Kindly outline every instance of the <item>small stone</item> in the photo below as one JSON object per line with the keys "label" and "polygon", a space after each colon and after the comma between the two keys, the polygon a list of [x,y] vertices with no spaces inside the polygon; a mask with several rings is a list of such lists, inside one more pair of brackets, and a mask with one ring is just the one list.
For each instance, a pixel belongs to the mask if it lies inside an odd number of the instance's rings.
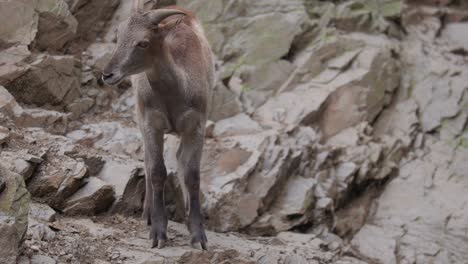
{"label": "small stone", "polygon": [[52,258],[48,256],[44,255],[34,255],[31,257],[31,261],[30,264],[56,264],[56,261]]}
{"label": "small stone", "polygon": [[35,245],[33,245],[30,247],[33,251],[37,251],[35,252],[39,251],[40,247],[39,249],[39,246]]}
{"label": "small stone", "polygon": [[8,129],[8,128],[1,126],[0,127],[0,145],[1,145],[7,142],[9,138],[10,134],[9,130]]}

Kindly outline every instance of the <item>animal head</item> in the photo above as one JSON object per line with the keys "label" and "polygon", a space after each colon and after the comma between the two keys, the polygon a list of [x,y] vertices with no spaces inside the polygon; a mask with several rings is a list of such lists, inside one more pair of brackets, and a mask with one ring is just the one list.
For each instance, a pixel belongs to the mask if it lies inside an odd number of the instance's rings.
{"label": "animal head", "polygon": [[121,23],[118,30],[117,45],[112,57],[102,73],[102,78],[105,83],[112,85],[118,84],[125,77],[143,72],[151,67],[154,56],[159,48],[158,41],[160,28],[158,26],[161,21],[170,16],[180,14],[184,14],[182,11],[174,9],[156,9],[144,13],[140,12],[135,13],[128,19]]}

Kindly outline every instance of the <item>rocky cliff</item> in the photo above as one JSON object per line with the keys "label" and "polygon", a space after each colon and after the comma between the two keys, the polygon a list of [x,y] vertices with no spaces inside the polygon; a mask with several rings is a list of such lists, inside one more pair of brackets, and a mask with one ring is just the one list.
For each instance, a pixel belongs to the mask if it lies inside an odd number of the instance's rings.
{"label": "rocky cliff", "polygon": [[[159,1],[158,5],[177,4],[194,11],[203,25],[217,59],[218,81],[212,96],[202,168],[203,207],[212,248],[210,253],[189,249],[186,231],[177,223],[170,223],[169,233],[173,243],[163,250],[150,249],[146,228],[140,218],[144,193],[144,173],[142,169],[142,141],[133,114],[135,100],[128,80],[117,87],[103,86],[99,76],[115,45],[117,24],[130,15],[131,1],[106,0],[100,1],[61,0],[21,1],[0,1],[0,164],[0,222],[0,228],[10,235],[0,237],[0,255],[9,256],[8,263],[14,263],[17,254],[19,263],[400,263],[466,263],[468,256],[468,92],[468,36],[468,6],[464,1],[438,0],[360,0],[338,1],[295,0],[217,1]],[[175,153],[179,139],[169,135],[165,137],[165,158],[170,180],[166,192],[169,213],[173,221],[180,222],[184,219],[180,183],[177,179]],[[29,207],[29,224],[25,215],[29,202],[25,184],[34,201]],[[146,1],[146,8],[153,7],[152,1]]]}

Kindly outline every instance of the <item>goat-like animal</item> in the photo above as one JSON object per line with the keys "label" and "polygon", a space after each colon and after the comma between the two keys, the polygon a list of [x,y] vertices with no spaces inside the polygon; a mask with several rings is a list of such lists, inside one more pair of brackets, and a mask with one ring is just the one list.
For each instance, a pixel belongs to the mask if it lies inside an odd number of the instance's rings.
{"label": "goat-like animal", "polygon": [[163,248],[167,239],[167,217],[165,208],[164,191],[167,175],[163,155],[164,133],[175,133],[182,139],[177,152],[178,166],[178,174],[183,177],[185,183],[184,194],[186,213],[188,217],[187,225],[191,235],[191,245],[197,247],[199,242],[203,249],[207,249],[207,239],[204,228],[200,202],[200,163],[203,147],[209,95],[215,83],[214,63],[212,51],[199,23],[191,12],[173,6],[162,9],[157,9],[144,12],[140,10],[132,14],[130,18],[122,23],[119,28],[117,46],[110,61],[103,72],[102,78],[105,83],[112,85],[118,84],[124,77],[131,76],[132,84],[136,92],[138,122],[144,141],[146,185],[143,216],[151,227],[150,236],[153,240],[153,247]]}

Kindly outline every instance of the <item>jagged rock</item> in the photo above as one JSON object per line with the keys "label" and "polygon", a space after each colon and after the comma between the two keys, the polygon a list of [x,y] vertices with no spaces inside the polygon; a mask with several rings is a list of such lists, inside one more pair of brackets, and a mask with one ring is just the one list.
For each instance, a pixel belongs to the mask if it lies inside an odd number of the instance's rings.
{"label": "jagged rock", "polygon": [[14,97],[20,102],[28,104],[34,104],[38,106],[49,105],[56,105],[60,104],[64,105],[73,101],[79,94],[79,82],[74,65],[75,63],[72,56],[63,56],[37,55],[31,63],[26,64],[22,61],[23,67],[20,74],[0,76],[0,84],[5,86]]}
{"label": "jagged rock", "polygon": [[262,128],[254,121],[250,117],[245,114],[239,114],[233,117],[221,120],[215,123],[213,131],[213,137],[221,137],[238,135],[249,134],[253,134],[261,132]]}
{"label": "jagged rock", "polygon": [[[293,64],[285,60],[281,60],[256,67],[247,65],[236,70],[228,86],[239,95],[242,100],[243,104],[248,110],[250,112],[264,103],[273,95],[274,95],[284,82],[290,75],[295,68]],[[236,80],[240,85],[235,86],[234,80]]]}
{"label": "jagged rock", "polygon": [[29,213],[29,217],[39,221],[51,222],[55,221],[56,215],[56,213],[52,208],[45,204],[42,204],[34,202],[30,204]]}
{"label": "jagged rock", "polygon": [[8,142],[9,137],[10,133],[9,129],[5,127],[1,126],[0,127],[0,146],[5,143]]}
{"label": "jagged rock", "polygon": [[89,56],[87,59],[86,63],[91,66],[95,67],[101,71],[105,69],[104,68],[111,58],[113,50],[115,49],[115,43],[93,43],[88,47],[87,52]]}
{"label": "jagged rock", "polygon": [[44,151],[49,155],[53,156],[57,155],[60,156],[67,155],[71,155],[77,152],[77,147],[69,138],[62,136],[49,133],[40,128],[25,128],[24,131],[24,137],[25,141],[29,144],[40,144],[42,151]]}
{"label": "jagged rock", "polygon": [[16,116],[15,121],[16,125],[20,127],[45,127],[47,131],[54,133],[64,134],[67,130],[68,124],[68,114],[50,110],[46,110],[37,108],[39,109],[24,109],[19,112],[19,115]]}
{"label": "jagged rock", "polygon": [[468,51],[468,38],[463,34],[461,33],[466,31],[468,27],[468,23],[464,22],[466,23],[450,23],[446,25],[443,31],[443,36],[449,39],[451,44],[452,45],[453,45],[452,49],[460,49],[460,48],[465,50]]}
{"label": "jagged rock", "polygon": [[397,245],[395,240],[388,234],[382,229],[376,226],[366,225],[359,231],[351,242],[352,247],[354,247],[358,252],[371,261],[375,261],[382,264],[396,264],[397,260],[395,254]]}
{"label": "jagged rock", "polygon": [[322,87],[313,86],[311,87],[297,87],[294,91],[282,93],[272,98],[254,112],[253,116],[254,120],[258,121],[261,125],[269,126],[277,128],[282,125],[291,129],[299,125],[309,124],[316,119],[320,109],[329,94],[327,90]]}
{"label": "jagged rock", "polygon": [[66,111],[70,112],[70,119],[75,119],[79,118],[82,114],[87,112],[93,107],[95,102],[92,98],[87,97],[83,97],[83,98],[76,99],[75,101],[66,106]]}
{"label": "jagged rock", "polygon": [[13,96],[2,86],[0,86],[0,113],[4,114],[5,115],[13,115],[18,114],[20,113],[22,109],[21,108],[18,104]]}
{"label": "jagged rock", "polygon": [[86,185],[79,190],[69,198],[65,205],[64,213],[70,215],[93,215],[98,214],[107,210],[111,206],[115,199],[114,194],[115,193],[113,187],[102,180],[96,177],[90,177],[87,181]]}
{"label": "jagged rock", "polygon": [[255,219],[259,205],[260,199],[255,197],[255,193],[244,193],[250,175],[255,169],[260,160],[263,146],[268,141],[268,134],[262,133],[258,134],[229,137],[222,138],[222,141],[218,143],[211,141],[206,142],[202,163],[201,188],[204,195],[203,206],[207,215],[213,216],[208,220],[209,224],[217,230],[229,230],[236,229],[249,224]]}
{"label": "jagged rock", "polygon": [[292,227],[305,223],[310,215],[308,215],[315,202],[314,191],[316,184],[316,179],[308,178],[297,176],[298,177],[293,177],[288,181],[280,195],[273,204],[268,213],[263,215],[260,219],[249,228],[256,233],[270,234],[288,230]]}
{"label": "jagged rock", "polygon": [[21,0],[19,1],[33,7],[39,15],[37,32],[34,46],[41,50],[46,50],[51,51],[60,50],[70,41],[74,38],[78,24],[75,18],[70,12],[67,5],[64,0],[32,0],[34,1],[26,0]]}
{"label": "jagged rock", "polygon": [[[253,3],[232,1],[220,2],[215,5],[210,1],[205,0],[196,2],[182,0],[184,1],[177,1],[177,4],[194,11],[203,23],[209,40],[215,53],[223,60],[229,60],[233,67],[240,64],[254,65],[260,65],[278,60],[287,53],[295,36],[301,33],[301,26],[305,21],[307,17],[303,3],[299,0],[289,1],[277,1],[273,2],[265,0],[257,1]],[[238,30],[243,25],[250,25],[244,30]]]}
{"label": "jagged rock", "polygon": [[95,40],[97,36],[99,36],[108,21],[112,16],[114,11],[119,5],[121,1],[119,0],[88,1],[86,0],[65,0],[68,5],[71,12],[78,22],[77,35],[83,40],[87,43]]}
{"label": "jagged rock", "polygon": [[118,122],[102,122],[100,123],[85,125],[78,130],[73,131],[67,134],[67,137],[71,139],[74,143],[87,145],[96,147],[114,154],[132,156],[130,157],[142,158],[142,141],[140,132],[137,128],[125,126]]}
{"label": "jagged rock", "polygon": [[11,118],[18,127],[44,127],[50,132],[59,133],[63,133],[67,130],[68,122],[68,114],[50,110],[46,110],[38,108],[30,109],[24,109],[20,107],[12,95],[4,88],[0,86],[0,111]]}
{"label": "jagged rock", "polygon": [[[255,111],[253,117],[262,124],[275,127],[284,126],[289,129],[298,125],[310,125],[318,121],[325,138],[332,136],[344,129],[365,120],[372,122],[385,106],[385,99],[387,94],[391,95],[398,86],[400,81],[399,67],[397,62],[392,56],[392,51],[396,48],[387,38],[355,33],[345,36],[327,38],[320,44],[313,43],[312,47],[298,57],[296,62],[298,68],[284,84],[280,91],[284,91],[271,99]],[[382,85],[379,80],[383,75],[387,81]],[[330,55],[331,49],[335,54]]]}
{"label": "jagged rock", "polygon": [[30,260],[30,264],[56,264],[57,262],[52,258],[46,255],[38,254],[36,254],[32,256]]}
{"label": "jagged rock", "polygon": [[208,118],[213,121],[216,121],[233,116],[242,112],[242,106],[237,97],[235,93],[230,90],[224,85],[222,83],[218,83],[214,88],[211,94],[212,98],[211,99],[211,105],[209,111]]}
{"label": "jagged rock", "polygon": [[34,162],[28,161],[27,156],[24,152],[18,152],[18,153],[7,151],[2,151],[0,154],[0,162],[5,163],[6,168],[14,172],[19,174],[23,177],[25,181],[29,180],[33,173],[36,168],[41,162]]}
{"label": "jagged rock", "polygon": [[[117,211],[133,210],[142,208],[136,208],[126,207],[126,201],[130,199],[140,199],[140,202],[143,196],[143,192],[139,193],[129,193],[129,186],[130,182],[135,176],[140,178],[144,175],[142,169],[142,164],[136,162],[130,161],[126,161],[115,159],[106,159],[103,168],[97,176],[97,178],[108,184],[112,186],[114,190],[114,194],[116,201],[116,205],[117,209],[113,209]],[[126,190],[127,192],[127,196],[124,196]],[[137,197],[133,196],[137,195]]]}
{"label": "jagged rock", "polygon": [[389,0],[379,1],[378,3],[371,0],[355,0],[351,1],[342,1],[336,4],[336,3],[312,1],[309,4],[308,12],[313,17],[319,17],[321,20],[320,25],[325,26],[331,23],[341,30],[350,31],[377,32],[388,32],[393,33],[397,32],[397,27],[385,18],[391,18],[400,17],[404,7],[403,1],[397,0]]}
{"label": "jagged rock", "polygon": [[38,198],[52,207],[56,209],[62,209],[67,198],[71,196],[81,188],[86,183],[85,181],[88,176],[88,171],[83,161],[77,161],[66,156],[59,156],[57,157],[49,157],[46,163],[28,183],[28,188],[33,196]]}
{"label": "jagged rock", "polygon": [[17,44],[27,46],[33,41],[37,33],[38,17],[32,6],[16,1],[2,1],[0,4],[0,15],[3,19],[4,23],[0,31],[0,49],[6,48]]}
{"label": "jagged rock", "polygon": [[0,257],[5,264],[16,263],[16,258],[19,254],[19,249],[26,234],[28,223],[28,212],[30,199],[30,195],[26,188],[23,178],[19,175],[8,170],[0,163],[0,179],[5,183],[4,188],[0,193],[0,231],[2,235],[0,237]]}
{"label": "jagged rock", "polygon": [[48,226],[44,224],[38,222],[34,220],[30,220],[29,222],[28,229],[28,236],[29,236],[33,239],[39,241],[49,241],[54,239],[56,235],[54,231]]}

